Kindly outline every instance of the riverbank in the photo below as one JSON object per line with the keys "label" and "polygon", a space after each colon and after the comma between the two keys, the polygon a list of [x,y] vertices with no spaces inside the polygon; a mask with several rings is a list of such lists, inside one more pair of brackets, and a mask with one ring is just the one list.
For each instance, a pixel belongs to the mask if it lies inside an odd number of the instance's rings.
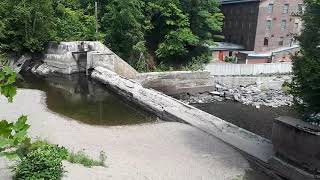
{"label": "riverbank", "polygon": [[[88,125],[80,123],[69,118],[63,117],[57,114],[50,112],[45,105],[45,97],[43,91],[20,89],[12,104],[8,104],[4,98],[0,98],[1,119],[13,120],[22,114],[28,115],[28,122],[31,124],[30,135],[33,139],[42,138],[47,140],[51,143],[58,144],[66,147],[71,150],[78,151],[82,150],[93,158],[97,158],[101,150],[107,153],[107,168],[97,167],[88,169],[78,165],[65,164],[67,172],[65,179],[113,179],[151,179],[160,180],[191,179],[215,180],[232,179],[245,174],[246,170],[250,168],[246,159],[238,152],[218,139],[190,126],[184,124],[172,122],[160,122],[129,126],[120,126],[108,127]],[[2,166],[0,170],[1,177],[10,177],[6,168]],[[0,165],[5,165],[1,159]]]}

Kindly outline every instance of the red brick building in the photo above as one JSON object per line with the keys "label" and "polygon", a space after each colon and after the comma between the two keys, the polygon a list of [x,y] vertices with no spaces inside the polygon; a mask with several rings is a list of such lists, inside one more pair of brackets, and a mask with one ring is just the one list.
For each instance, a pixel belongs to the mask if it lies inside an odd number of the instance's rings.
{"label": "red brick building", "polygon": [[[303,11],[303,0],[220,0],[221,4],[221,9],[225,17],[223,32],[225,38],[225,42],[239,45],[244,47],[244,51],[240,51],[236,52],[239,62],[246,63],[258,63],[277,62],[290,61],[290,55],[299,50],[299,48],[294,39],[294,35],[300,32],[302,24],[301,20],[295,15],[298,13]],[[228,55],[221,55],[221,52],[213,48],[215,58],[217,53],[220,53],[220,57]],[[226,52],[229,54],[234,54],[234,52]]]}

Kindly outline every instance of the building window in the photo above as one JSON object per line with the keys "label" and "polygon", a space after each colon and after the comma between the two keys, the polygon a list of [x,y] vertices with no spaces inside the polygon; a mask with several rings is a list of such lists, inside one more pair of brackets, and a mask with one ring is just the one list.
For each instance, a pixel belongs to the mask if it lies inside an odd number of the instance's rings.
{"label": "building window", "polygon": [[298,12],[302,14],[303,12],[303,4],[298,4]]}
{"label": "building window", "polygon": [[289,8],[289,4],[284,4],[283,9],[283,14],[288,14]]}
{"label": "building window", "polygon": [[268,46],[268,44],[269,38],[265,37],[264,40],[264,46]]}
{"label": "building window", "polygon": [[254,7],[250,7],[250,13],[253,14],[254,14]]}
{"label": "building window", "polygon": [[271,20],[267,20],[266,23],[266,28],[267,30],[271,30],[272,22]]}
{"label": "building window", "polygon": [[269,4],[268,7],[268,13],[271,14],[273,13],[273,4]]}
{"label": "building window", "polygon": [[281,31],[284,31],[286,28],[286,20],[282,20],[281,23]]}
{"label": "building window", "polygon": [[283,42],[284,38],[282,37],[280,37],[279,44],[279,46],[283,46]]}

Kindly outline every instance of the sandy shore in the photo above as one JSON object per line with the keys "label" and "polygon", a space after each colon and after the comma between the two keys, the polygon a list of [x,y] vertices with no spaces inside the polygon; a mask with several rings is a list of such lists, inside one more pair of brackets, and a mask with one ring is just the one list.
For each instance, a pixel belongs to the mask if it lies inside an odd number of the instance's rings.
{"label": "sandy shore", "polygon": [[[47,140],[52,143],[58,144],[66,147],[71,150],[77,151],[82,150],[94,158],[98,157],[100,151],[104,151],[108,157],[107,160],[107,168],[99,167],[89,168],[85,168],[80,165],[75,165],[66,163],[66,173],[64,179],[77,180],[103,180],[107,179],[118,180],[210,180],[231,180],[239,175],[243,175],[250,166],[243,156],[232,148],[216,138],[206,134],[193,127],[184,124],[172,122],[164,122],[131,126],[122,126],[110,127],[94,126],[83,124],[71,119],[64,117],[49,111],[45,104],[45,95],[42,91],[20,89],[12,104],[8,104],[6,100],[2,96],[0,99],[0,119],[14,120],[22,114],[28,115],[28,121],[31,126],[29,133],[34,139],[38,138]],[[10,171],[6,169],[7,162],[0,158],[0,180],[10,179]]]}

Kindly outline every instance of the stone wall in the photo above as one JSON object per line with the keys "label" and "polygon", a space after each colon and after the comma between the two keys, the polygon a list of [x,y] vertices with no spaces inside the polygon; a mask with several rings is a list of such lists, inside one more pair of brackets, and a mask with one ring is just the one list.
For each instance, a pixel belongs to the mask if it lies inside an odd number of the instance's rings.
{"label": "stone wall", "polygon": [[143,73],[139,74],[136,80],[141,83],[144,87],[151,88],[162,92],[169,95],[175,95],[183,93],[189,93],[191,94],[196,93],[209,92],[214,89],[214,83],[211,78],[209,72],[203,71],[198,71],[194,72],[190,71],[175,71],[171,72],[161,72]]}

